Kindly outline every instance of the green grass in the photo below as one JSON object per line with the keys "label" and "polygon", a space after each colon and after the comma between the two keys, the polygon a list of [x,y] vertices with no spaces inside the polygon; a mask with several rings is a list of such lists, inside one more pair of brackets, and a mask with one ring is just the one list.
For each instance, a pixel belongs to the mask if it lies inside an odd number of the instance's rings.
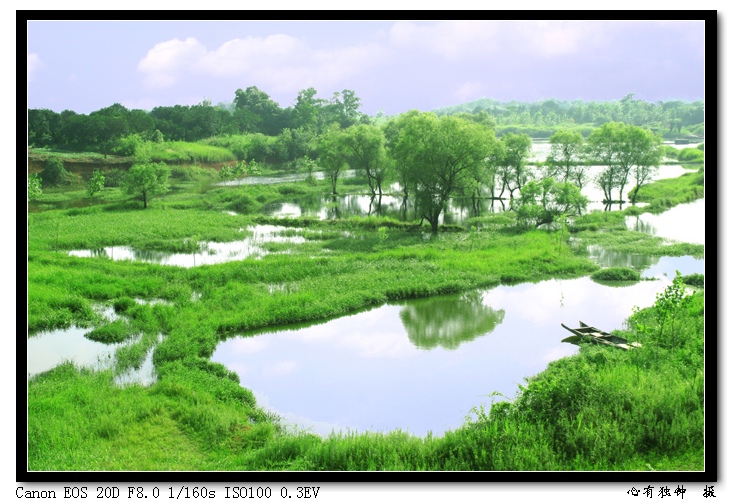
{"label": "green grass", "polygon": [[154,162],[187,163],[208,163],[231,162],[236,160],[236,156],[229,150],[225,148],[199,143],[195,143],[180,141],[175,141],[160,143],[146,141],[141,144],[136,152],[136,156],[147,158]]}
{"label": "green grass", "polygon": [[[209,359],[222,338],[241,331],[339,316],[392,300],[421,297],[512,283],[591,274],[599,268],[569,249],[566,234],[518,229],[511,214],[486,215],[427,238],[410,223],[375,217],[330,221],[274,219],[254,214],[262,205],[291,196],[318,196],[328,187],[299,184],[203,189],[193,179],[187,187],[155,200],[148,210],[118,202],[84,208],[29,214],[28,268],[29,332],[77,324],[95,327],[89,336],[111,341],[128,340],[115,354],[115,368],[95,373],[66,364],[29,380],[29,465],[31,470],[630,470],[702,469],[703,452],[702,413],[704,325],[704,295],[700,293],[673,312],[656,307],[635,313],[624,336],[643,342],[644,349],[626,352],[584,345],[577,356],[560,359],[520,388],[516,396],[483,409],[479,404],[463,426],[440,437],[418,438],[402,432],[333,435],[327,438],[284,431],[277,418],[258,407],[251,391],[241,386],[236,374]],[[288,235],[304,235],[306,243],[269,245],[288,254],[186,269],[155,264],[71,257],[65,251],[120,245],[176,252],[190,251],[191,241],[232,241],[244,238],[239,229],[256,223],[286,225]],[[569,227],[575,238],[613,249],[652,254],[702,254],[704,247],[681,244],[667,246],[659,239],[625,229],[622,213],[593,213],[576,219]],[[158,381],[149,387],[115,385],[114,377],[140,365],[151,349]],[[111,304],[122,319],[104,324],[92,306],[100,302]],[[133,299],[166,299],[166,304],[140,304]],[[223,213],[236,205],[249,215]],[[358,183],[349,183],[344,190],[364,190]],[[272,284],[288,286],[271,293]],[[652,184],[650,195],[664,190]]]}
{"label": "green grass", "polygon": [[705,190],[704,181],[704,168],[700,168],[697,172],[687,173],[677,178],[663,179],[641,187],[638,193],[638,201],[651,203],[643,209],[647,212],[659,213],[677,205],[683,203],[692,202],[700,198],[704,197]]}
{"label": "green grass", "polygon": [[602,281],[640,281],[640,273],[632,269],[624,267],[609,267],[597,271],[590,275],[592,279]]}

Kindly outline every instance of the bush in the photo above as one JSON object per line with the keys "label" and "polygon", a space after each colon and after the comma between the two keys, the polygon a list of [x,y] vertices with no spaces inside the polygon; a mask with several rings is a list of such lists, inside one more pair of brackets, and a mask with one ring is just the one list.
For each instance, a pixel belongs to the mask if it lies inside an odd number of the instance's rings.
{"label": "bush", "polygon": [[595,280],[610,281],[640,281],[640,273],[630,268],[620,267],[608,267],[600,270],[592,274],[591,278]]}
{"label": "bush", "polygon": [[689,274],[691,275],[682,276],[682,280],[685,284],[696,287],[704,288],[704,274]]}
{"label": "bush", "polygon": [[681,150],[678,156],[678,160],[681,162],[704,162],[704,152],[696,148],[686,148]]}
{"label": "bush", "polygon": [[214,172],[196,165],[189,166],[179,165],[175,165],[171,167],[171,178],[173,178],[182,181],[203,181],[212,179],[216,176]]}
{"label": "bush", "polygon": [[131,328],[128,322],[122,319],[119,319],[110,323],[95,329],[84,336],[92,340],[104,343],[119,343],[129,338],[132,334]]}
{"label": "bush", "polygon": [[53,186],[61,184],[70,184],[74,177],[64,168],[64,164],[62,160],[56,157],[51,157],[46,160],[44,169],[41,173],[40,176],[44,186]]}
{"label": "bush", "polygon": [[259,209],[260,205],[251,195],[245,193],[236,196],[226,205],[227,209],[243,214],[249,214],[255,212]]}
{"label": "bush", "polygon": [[122,184],[126,173],[123,170],[115,169],[104,172],[105,178],[105,183],[104,183],[106,187],[120,187]]}

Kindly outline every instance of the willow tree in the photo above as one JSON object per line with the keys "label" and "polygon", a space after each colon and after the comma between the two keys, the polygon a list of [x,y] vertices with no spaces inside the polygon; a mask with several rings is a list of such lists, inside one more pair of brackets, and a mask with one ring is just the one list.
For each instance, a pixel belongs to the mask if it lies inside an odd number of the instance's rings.
{"label": "willow tree", "polygon": [[515,190],[521,190],[525,183],[532,179],[532,173],[527,163],[531,150],[532,142],[530,137],[525,134],[520,134],[508,133],[501,138],[501,142],[504,147],[503,159],[499,162],[498,172],[502,185],[501,197],[505,189],[509,189],[510,193],[510,198],[513,199]]}
{"label": "willow tree", "polygon": [[439,117],[433,113],[413,113],[405,120],[398,134],[398,138],[392,152],[395,162],[401,165],[406,176],[415,188],[415,202],[417,213],[421,218],[430,222],[432,233],[437,233],[439,218],[447,203],[458,187],[465,185],[472,172],[477,166],[484,165],[493,145],[496,141],[493,130],[483,125],[452,116]]}
{"label": "willow tree", "polygon": [[660,150],[661,139],[650,131],[634,125],[614,122],[608,122],[592,132],[588,139],[588,150],[592,159],[602,165],[604,169],[597,178],[596,182],[603,191],[607,202],[613,201],[612,192],[617,187],[619,195],[618,201],[622,201],[624,189],[632,176],[637,185],[632,195],[632,201],[635,201],[638,190],[643,184],[648,182],[656,170],[661,158]]}
{"label": "willow tree", "polygon": [[379,127],[365,124],[360,124],[349,128],[343,131],[340,141],[343,146],[343,151],[347,162],[353,169],[364,171],[372,196],[383,195],[382,185],[389,176],[391,169],[391,163],[386,151],[385,144],[386,139],[384,133]]}
{"label": "willow tree", "polygon": [[572,182],[582,189],[585,178],[585,166],[583,160],[584,141],[582,135],[578,132],[564,129],[556,132],[550,138],[550,153],[546,160],[549,170],[548,175],[562,182]]}
{"label": "willow tree", "polygon": [[318,154],[318,164],[330,181],[332,188],[332,194],[337,195],[337,183],[346,165],[346,159],[343,138],[344,134],[337,123],[333,123],[319,138],[317,146]]}

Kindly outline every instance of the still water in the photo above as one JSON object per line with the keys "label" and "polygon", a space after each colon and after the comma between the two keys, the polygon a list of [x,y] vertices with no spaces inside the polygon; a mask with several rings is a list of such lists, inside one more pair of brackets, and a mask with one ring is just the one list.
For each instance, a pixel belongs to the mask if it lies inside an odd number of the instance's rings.
{"label": "still water", "polygon": [[269,253],[263,246],[268,243],[303,243],[306,239],[301,235],[297,235],[301,230],[287,228],[282,226],[264,225],[258,225],[246,228],[250,236],[242,240],[222,243],[218,242],[199,242],[199,252],[187,253],[175,253],[159,251],[138,249],[127,246],[112,246],[99,249],[69,251],[69,255],[80,257],[101,257],[116,260],[129,260],[190,268],[192,267],[245,259],[249,257],[260,258]]}
{"label": "still water", "polygon": [[556,280],[508,286],[456,295],[391,303],[371,310],[319,324],[299,326],[231,338],[219,344],[212,358],[239,374],[242,385],[253,390],[259,404],[281,415],[287,424],[324,435],[336,430],[379,431],[402,429],[423,437],[430,431],[436,435],[460,426],[473,407],[492,402],[489,393],[497,391],[511,399],[526,377],[539,373],[552,361],[578,352],[576,346],[559,342],[568,334],[559,324],[575,325],[580,320],[608,331],[620,328],[635,306],[648,307],[671,281],[662,274],[659,280],[638,282],[624,287],[606,287],[587,278]]}
{"label": "still water", "polygon": [[626,216],[626,224],[629,229],[683,242],[705,244],[705,198],[689,203],[678,205],[658,215],[646,213],[636,216]]}

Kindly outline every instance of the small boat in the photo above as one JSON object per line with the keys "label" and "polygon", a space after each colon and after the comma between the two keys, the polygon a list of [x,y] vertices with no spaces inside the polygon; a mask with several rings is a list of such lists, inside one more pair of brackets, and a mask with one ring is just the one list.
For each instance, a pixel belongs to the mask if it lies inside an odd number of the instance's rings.
{"label": "small boat", "polygon": [[641,347],[641,343],[635,342],[629,343],[627,339],[607,333],[597,328],[588,325],[580,321],[580,328],[571,328],[561,323],[561,326],[572,333],[573,335],[562,340],[562,342],[571,343],[578,345],[583,340],[601,344],[613,346],[626,350],[636,347]]}

